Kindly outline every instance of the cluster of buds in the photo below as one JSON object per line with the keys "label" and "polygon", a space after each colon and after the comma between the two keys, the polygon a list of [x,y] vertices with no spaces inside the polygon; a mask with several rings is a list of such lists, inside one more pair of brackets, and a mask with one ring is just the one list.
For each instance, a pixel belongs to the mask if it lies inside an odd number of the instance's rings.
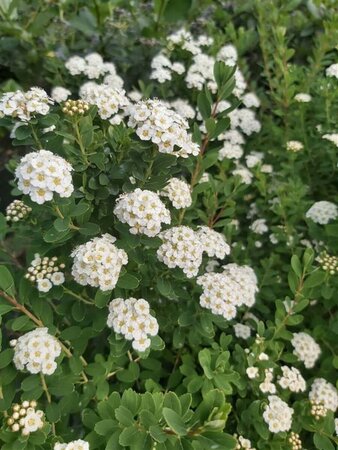
{"label": "cluster of buds", "polygon": [[327,410],[323,404],[323,403],[312,401],[311,402],[311,415],[317,420],[319,420],[327,415]]}
{"label": "cluster of buds", "polygon": [[32,432],[36,431],[44,426],[44,420],[43,422],[44,414],[42,410],[36,410],[37,403],[33,400],[34,401],[23,401],[22,404],[14,404],[12,407],[12,413],[7,420],[7,424],[14,433],[20,431],[24,435],[28,435]]}
{"label": "cluster of buds", "polygon": [[88,103],[84,101],[79,99],[80,100],[67,100],[64,105],[62,109],[62,112],[70,116],[74,116],[74,115],[78,114],[82,115],[83,114],[89,110],[89,105]]}
{"label": "cluster of buds", "polygon": [[32,210],[29,206],[25,205],[21,200],[15,200],[7,206],[6,211],[6,220],[9,221],[18,222],[19,220],[23,220]]}
{"label": "cluster of buds", "polygon": [[322,269],[325,271],[327,271],[330,275],[334,275],[338,270],[338,257],[329,255],[326,251],[324,251],[318,256],[317,260],[320,264]]}
{"label": "cluster of buds", "polygon": [[298,433],[293,432],[292,431],[288,440],[291,445],[292,450],[301,450],[302,448],[302,442]]}
{"label": "cluster of buds", "polygon": [[62,285],[65,279],[63,272],[61,270],[65,268],[65,263],[58,264],[58,259],[56,256],[52,257],[43,257],[42,259],[38,253],[34,255],[34,259],[31,263],[30,267],[28,267],[27,272],[25,278],[33,282],[36,282],[38,290],[42,292],[47,292],[51,289],[53,285]]}

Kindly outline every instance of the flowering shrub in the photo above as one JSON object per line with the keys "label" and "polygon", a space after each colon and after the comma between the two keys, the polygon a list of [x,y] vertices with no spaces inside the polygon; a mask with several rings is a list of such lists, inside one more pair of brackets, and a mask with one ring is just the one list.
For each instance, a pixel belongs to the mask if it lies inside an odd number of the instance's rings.
{"label": "flowering shrub", "polygon": [[[75,9],[72,2],[1,2],[0,7],[4,37],[0,42],[0,60],[15,79],[2,80],[0,102],[0,131],[11,151],[5,167],[10,175],[11,194],[0,215],[0,315],[2,322],[0,365],[1,450],[236,450],[334,450],[338,444],[337,337],[338,213],[336,183],[338,133],[336,124],[338,83],[336,16],[331,3],[260,0],[238,2],[174,0],[147,2],[87,2],[79,0]],[[7,42],[23,58],[11,58],[2,42]]]}

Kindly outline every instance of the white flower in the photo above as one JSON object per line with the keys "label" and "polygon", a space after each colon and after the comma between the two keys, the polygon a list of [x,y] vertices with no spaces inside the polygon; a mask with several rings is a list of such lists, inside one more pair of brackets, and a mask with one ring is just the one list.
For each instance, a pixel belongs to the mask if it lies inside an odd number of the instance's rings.
{"label": "white flower", "polygon": [[292,425],[292,417],[294,410],[288,406],[285,402],[281,400],[278,396],[273,395],[268,397],[269,403],[265,407],[264,411],[263,416],[264,421],[268,424],[270,432],[275,433],[289,431]]}
{"label": "white flower", "polygon": [[293,353],[297,356],[299,360],[303,362],[306,368],[313,368],[316,362],[320,355],[321,351],[319,346],[311,336],[303,332],[294,333],[291,342],[292,346],[293,344],[294,349]]}
{"label": "white flower", "polygon": [[18,118],[22,121],[26,122],[28,121],[37,114],[46,115],[50,109],[50,105],[54,103],[52,99],[47,94],[42,88],[34,87],[27,92],[23,92],[19,90],[15,92],[6,92],[0,99],[0,115],[10,116],[14,118]]}
{"label": "white flower", "polygon": [[158,334],[159,327],[156,319],[150,313],[150,308],[149,304],[146,300],[133,298],[132,297],[125,300],[121,298],[116,298],[111,301],[109,305],[109,313],[107,321],[107,325],[112,328],[113,328],[116,333],[124,334],[125,339],[132,341],[132,345],[135,350],[142,352],[146,350],[150,346],[151,342],[149,336],[154,336]]}
{"label": "white flower", "polygon": [[338,147],[338,133],[334,133],[330,134],[326,134],[322,136],[322,138],[330,141],[337,147]]}
{"label": "white flower", "polygon": [[192,106],[185,100],[181,99],[177,99],[175,100],[170,102],[170,104],[171,108],[175,110],[179,115],[186,119],[192,119],[196,116],[196,112]]}
{"label": "white flower", "polygon": [[230,159],[240,159],[243,154],[243,149],[241,145],[232,143],[229,141],[225,141],[222,148],[219,150],[218,159],[221,161],[225,159],[225,158]]}
{"label": "white flower", "polygon": [[259,360],[261,361],[265,361],[269,360],[269,358],[267,354],[263,352],[261,352],[258,357]]}
{"label": "white flower", "polygon": [[256,94],[254,93],[246,93],[242,98],[243,103],[246,108],[251,108],[253,107],[258,108],[260,105],[260,101]]}
{"label": "white flower", "polygon": [[326,201],[320,201],[314,203],[311,207],[306,213],[306,217],[311,219],[314,222],[323,225],[328,224],[331,220],[335,220],[338,216],[338,208],[334,203]]}
{"label": "white flower", "polygon": [[66,101],[71,94],[71,93],[72,92],[65,88],[60,86],[57,86],[52,89],[51,94],[52,99],[58,103],[60,103]]}
{"label": "white flower", "polygon": [[28,408],[30,410],[23,419],[23,434],[29,434],[36,431],[44,426],[43,417],[43,415],[41,416],[42,411],[36,411],[32,408]]}
{"label": "white flower", "polygon": [[19,164],[15,171],[15,175],[18,180],[18,189],[30,196],[31,200],[39,204],[42,204],[53,199],[54,192],[61,197],[70,197],[74,189],[72,182],[71,172],[73,169],[69,163],[61,157],[47,150],[39,150],[39,151],[28,153],[21,159]]}
{"label": "white flower", "polygon": [[297,152],[301,151],[304,147],[304,146],[300,141],[292,140],[287,142],[286,147],[288,151],[296,153]]}
{"label": "white flower", "polygon": [[338,63],[334,63],[336,64],[333,64],[326,69],[326,76],[330,77],[334,77],[338,79]]}
{"label": "white flower", "polygon": [[259,372],[258,368],[256,367],[251,366],[246,369],[246,373],[248,377],[248,378],[253,379],[257,377],[258,376],[258,372]]}
{"label": "white flower", "polygon": [[300,372],[297,368],[293,367],[289,368],[288,366],[282,366],[281,369],[283,374],[281,378],[280,376],[278,382],[283,389],[288,389],[292,392],[304,392],[306,389],[306,383]]}
{"label": "white flower", "polygon": [[268,230],[268,228],[266,224],[266,220],[264,219],[256,219],[250,226],[249,228],[255,233],[261,235],[267,232]]}
{"label": "white flower", "polygon": [[130,232],[133,234],[144,234],[151,237],[156,236],[161,230],[161,223],[170,224],[171,220],[170,213],[156,193],[150,191],[137,188],[132,192],[123,194],[118,198],[113,212],[122,223],[127,223],[130,227]]}
{"label": "white flower", "polygon": [[197,235],[201,243],[203,251],[205,251],[209,257],[215,257],[219,259],[224,259],[226,255],[230,254],[230,247],[227,243],[225,238],[223,234],[217,232],[210,228],[206,226],[199,226],[197,231]]}
{"label": "white flower", "polygon": [[214,93],[217,91],[217,85],[214,78],[213,70],[215,59],[212,57],[202,53],[198,53],[193,58],[193,64],[189,68],[187,72],[185,80],[189,89],[195,88],[200,91],[202,90],[205,83],[209,89]]}
{"label": "white flower", "polygon": [[328,410],[335,412],[338,407],[338,393],[336,388],[329,382],[322,378],[316,378],[313,382],[309,395],[309,400],[315,403],[321,404]]}
{"label": "white flower", "polygon": [[248,339],[249,338],[251,334],[251,330],[249,326],[239,323],[238,323],[233,326],[236,337],[244,339]]}
{"label": "white flower", "polygon": [[37,328],[30,332],[29,332],[18,338],[14,350],[14,355],[13,360],[15,367],[19,370],[27,370],[34,375],[36,373],[51,374],[55,372],[57,366],[54,360],[61,354],[61,346],[55,337],[50,335],[47,328]]}
{"label": "white flower", "polygon": [[131,105],[128,111],[130,117],[128,122],[128,126],[136,128],[136,133],[141,140],[150,140],[157,145],[159,152],[166,153],[186,158],[190,155],[196,156],[199,152],[199,148],[197,144],[192,142],[191,136],[188,132],[189,125],[186,120],[177,113],[170,109],[158,100],[148,100],[139,102],[135,105]]}
{"label": "white flower", "polygon": [[104,234],[100,237],[97,237],[75,248],[71,254],[74,259],[72,270],[72,274],[75,280],[82,285],[89,285],[94,287],[98,287],[103,291],[110,290],[115,287],[119,277],[122,266],[127,264],[128,258],[125,251],[117,248],[114,244],[116,238],[108,234]]}
{"label": "white flower", "polygon": [[276,387],[274,383],[272,383],[273,379],[273,369],[271,368],[269,369],[265,369],[265,378],[261,384],[260,382],[259,389],[260,389],[262,393],[266,393],[275,394],[276,392]]}
{"label": "white flower", "polygon": [[86,63],[84,59],[81,57],[77,56],[73,56],[66,61],[65,65],[66,69],[70,72],[71,75],[78,75],[84,72],[85,66],[86,68]]}
{"label": "white flower", "polygon": [[294,98],[296,102],[306,103],[310,102],[312,99],[311,95],[310,95],[306,93],[297,93]]}
{"label": "white flower", "polygon": [[89,443],[86,441],[80,439],[78,440],[72,441],[67,444],[55,443],[54,446],[53,450],[90,450]]}
{"label": "white flower", "polygon": [[28,214],[33,210],[23,202],[20,200],[16,199],[6,207],[6,220],[8,221],[17,222],[26,218]]}
{"label": "white flower", "polygon": [[192,199],[190,190],[190,186],[184,181],[177,178],[170,178],[166,186],[161,193],[162,196],[168,197],[174,208],[179,209],[190,207],[192,203]]}
{"label": "white flower", "polygon": [[50,280],[46,278],[41,279],[37,280],[37,287],[40,292],[48,292],[52,287],[53,286]]}
{"label": "white flower", "polygon": [[250,109],[246,108],[241,108],[233,110],[229,113],[230,125],[232,129],[239,128],[248,136],[254,133],[259,132],[261,128],[261,124],[256,118],[255,112]]}
{"label": "white flower", "polygon": [[63,273],[61,272],[54,272],[51,277],[51,282],[55,285],[60,285],[64,283],[65,279],[65,277]]}
{"label": "white flower", "polygon": [[257,285],[257,279],[253,270],[247,266],[239,266],[236,264],[229,264],[224,267],[223,273],[207,273],[197,278],[197,284],[202,286],[203,291],[200,297],[200,306],[210,309],[213,314],[221,315],[227,320],[231,320],[236,316],[237,310],[240,306],[245,305],[251,307],[255,301],[255,294],[258,290]]}
{"label": "white flower", "polygon": [[240,177],[242,183],[247,184],[251,184],[252,182],[253,175],[252,174],[248,169],[242,166],[239,166],[232,172],[235,177],[236,175]]}
{"label": "white flower", "polygon": [[236,49],[232,44],[228,44],[220,48],[217,54],[217,60],[222,61],[228,66],[235,66],[237,62],[238,56],[238,54]]}

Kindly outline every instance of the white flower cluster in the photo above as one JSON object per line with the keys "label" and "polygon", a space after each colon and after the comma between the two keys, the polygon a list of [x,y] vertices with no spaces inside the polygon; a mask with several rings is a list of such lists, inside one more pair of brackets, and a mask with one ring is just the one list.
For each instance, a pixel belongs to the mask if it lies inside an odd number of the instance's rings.
{"label": "white flower cluster", "polygon": [[54,101],[58,103],[65,102],[71,94],[71,91],[61,86],[57,86],[53,88],[51,92],[51,97]]}
{"label": "white flower cluster", "polygon": [[183,99],[177,99],[170,102],[169,106],[173,109],[181,116],[186,119],[192,119],[195,117],[196,113],[195,109],[189,104],[189,102]]}
{"label": "white flower cluster", "polygon": [[225,238],[223,234],[217,232],[207,226],[199,226],[196,233],[201,244],[203,252],[206,252],[209,257],[215,257],[219,259],[224,259],[226,255],[230,254],[230,247],[227,243]]}
{"label": "white flower cluster", "polygon": [[218,137],[219,140],[224,140],[223,147],[219,151],[219,155],[218,159],[223,160],[224,158],[231,159],[236,159],[236,160],[240,159],[243,154],[243,150],[242,146],[245,142],[242,134],[236,129],[232,129],[227,131]]}
{"label": "white flower cluster", "polygon": [[53,285],[57,286],[63,284],[65,280],[64,273],[60,269],[65,269],[65,263],[58,264],[58,257],[45,257],[41,258],[39,254],[36,253],[31,263],[30,268],[29,266],[25,275],[25,278],[33,282],[37,282],[37,289],[41,292],[48,292],[53,286]]}
{"label": "white flower cluster", "polygon": [[327,271],[330,275],[334,275],[338,270],[338,257],[330,255],[325,251],[324,251],[315,259],[320,263],[322,270]]}
{"label": "white flower cluster", "polygon": [[185,72],[185,68],[183,64],[176,62],[172,63],[167,56],[166,56],[161,52],[152,59],[151,65],[152,71],[149,78],[157,80],[159,83],[163,83],[166,81],[170,81],[172,78],[172,73],[182,74]]}
{"label": "white flower cluster", "polygon": [[177,267],[183,270],[183,271],[188,278],[196,276],[202,261],[203,248],[196,232],[187,226],[177,226],[164,231],[159,234],[160,239],[163,241],[162,245],[157,249],[157,258],[171,269]]}
{"label": "white flower cluster", "polygon": [[328,411],[322,403],[319,403],[314,401],[310,401],[311,407],[310,413],[317,421],[326,416],[328,412]]}
{"label": "white flower cluster", "polygon": [[289,431],[292,425],[292,417],[294,410],[288,406],[286,402],[282,401],[278,396],[273,395],[268,397],[269,403],[265,406],[265,410],[263,414],[263,419],[267,424],[271,433],[276,433],[285,431]]}
{"label": "white flower cluster", "polygon": [[255,132],[259,132],[261,128],[260,122],[256,119],[255,112],[250,109],[246,108],[239,108],[241,109],[236,109],[230,112],[229,115],[230,121],[230,125],[232,129],[236,128],[240,128],[244,134],[248,136]]}
{"label": "white flower cluster", "polygon": [[54,446],[53,450],[88,450],[90,449],[89,444],[88,442],[80,439],[78,440],[72,441],[68,443],[55,443]]}
{"label": "white flower cluster", "polygon": [[122,266],[127,264],[128,257],[125,251],[117,248],[114,244],[116,238],[106,233],[100,237],[96,237],[89,241],[75,248],[71,254],[74,259],[72,270],[72,274],[76,282],[82,285],[89,285],[93,287],[98,287],[103,291],[114,289],[116,285]]}
{"label": "white flower cluster", "polygon": [[168,197],[174,208],[178,209],[187,208],[192,205],[192,200],[190,188],[188,184],[184,181],[177,178],[171,178],[161,193],[162,196]]}
{"label": "white flower cluster", "polygon": [[217,60],[222,61],[228,66],[232,67],[236,65],[238,58],[238,54],[236,49],[232,44],[228,44],[222,47],[221,47],[217,54]]}
{"label": "white flower cluster", "polygon": [[72,182],[71,172],[73,168],[65,159],[47,150],[39,150],[39,151],[28,153],[21,159],[19,164],[15,171],[15,175],[18,180],[18,189],[24,193],[29,195],[32,201],[42,204],[53,199],[54,192],[58,194],[62,197],[70,197],[74,189]]}
{"label": "white flower cluster", "polygon": [[55,337],[49,334],[47,328],[36,328],[35,330],[28,332],[20,337],[16,340],[12,340],[10,344],[14,349],[14,355],[13,360],[15,367],[19,370],[24,370],[24,369],[33,374],[41,373],[47,375],[52,375],[55,371],[57,367],[55,360],[61,353],[61,345]]}
{"label": "white flower cluster", "polygon": [[6,220],[8,221],[17,222],[26,218],[28,214],[33,210],[23,202],[17,199],[12,202],[6,207]]}
{"label": "white flower cluster", "polygon": [[25,92],[18,90],[14,92],[6,92],[0,99],[0,117],[6,116],[10,116],[14,118],[18,118],[22,121],[28,122],[35,114],[47,115],[50,109],[50,105],[53,104],[53,101],[42,88],[34,87]]}
{"label": "white flower cluster", "polygon": [[337,63],[330,65],[326,70],[326,76],[330,77],[334,77],[338,79],[338,63]]}
{"label": "white flower cluster", "polygon": [[335,220],[338,216],[338,210],[337,206],[333,203],[328,201],[320,201],[314,203],[306,213],[306,217],[311,219],[314,222],[323,225],[328,224],[331,220]]}
{"label": "white flower cluster", "polygon": [[233,326],[235,334],[235,335],[237,338],[248,339],[251,335],[251,331],[250,327],[244,324],[238,323],[237,323]]}
{"label": "white flower cluster", "polygon": [[192,142],[191,136],[187,132],[189,126],[186,120],[177,113],[167,107],[161,102],[157,100],[147,100],[136,103],[129,108],[130,117],[127,126],[136,127],[136,134],[143,140],[150,140],[158,146],[159,153],[167,153],[186,158],[191,154],[195,156],[199,154],[199,148],[197,144]]}
{"label": "white flower cluster", "polygon": [[321,404],[328,410],[335,412],[338,407],[338,392],[336,388],[329,382],[322,378],[316,378],[313,382],[311,389],[309,393],[309,400],[315,403]]}
{"label": "white flower cluster", "polygon": [[215,93],[217,90],[217,86],[216,82],[214,78],[213,69],[215,61],[214,58],[203,53],[198,53],[193,58],[193,62],[189,68],[187,72],[185,80],[187,84],[187,87],[191,89],[194,88],[201,91],[206,83],[211,92]]}
{"label": "white flower cluster", "polygon": [[322,138],[328,140],[333,143],[337,148],[338,146],[338,133],[332,133],[330,134],[326,134],[322,136]]}
{"label": "white flower cluster", "polygon": [[184,50],[188,51],[194,55],[201,53],[201,47],[209,46],[213,43],[213,39],[205,35],[201,35],[196,38],[194,38],[192,34],[188,31],[182,28],[177,31],[170,35],[169,35],[167,39],[170,46],[178,45]]}
{"label": "white flower cluster", "polygon": [[259,371],[258,367],[250,366],[246,369],[246,373],[249,379],[253,379],[257,377],[259,375]]}
{"label": "white flower cluster", "polygon": [[120,195],[116,202],[114,209],[114,213],[122,223],[127,223],[130,227],[129,231],[133,234],[144,234],[150,237],[156,236],[161,230],[161,223],[170,224],[171,220],[170,213],[157,194],[151,191],[137,188],[132,192]]}
{"label": "white flower cluster", "polygon": [[157,252],[158,259],[170,268],[180,267],[189,279],[196,276],[202,261],[203,252],[206,252],[209,257],[215,257],[222,259],[230,252],[230,248],[225,239],[224,236],[205,226],[199,227],[197,232],[186,226],[177,226],[159,233],[159,236],[163,242]]}
{"label": "white flower cluster", "polygon": [[[79,94],[82,99],[89,104],[97,106],[99,116],[104,120],[110,120],[111,124],[116,124],[120,123],[125,112],[124,111],[130,103],[123,89],[116,88],[103,84],[98,84],[94,82],[87,82],[81,86]],[[118,113],[122,110],[122,115]]]}
{"label": "white flower cluster", "polygon": [[253,176],[249,169],[241,165],[237,165],[236,167],[237,168],[233,170],[232,173],[235,176],[239,176],[242,183],[248,185],[252,183],[252,180]]}
{"label": "white flower cluster", "polygon": [[295,153],[301,151],[304,147],[303,143],[302,143],[299,141],[295,140],[291,140],[286,143],[287,152],[288,151]]}
{"label": "white flower cluster", "polygon": [[304,392],[306,389],[306,383],[300,372],[297,368],[293,367],[289,368],[288,366],[282,366],[281,368],[282,372],[282,376],[278,378],[278,384],[284,389],[288,389],[292,392]]}
{"label": "white flower cluster", "polygon": [[250,226],[249,228],[255,233],[261,235],[267,232],[268,230],[268,228],[266,224],[266,220],[264,219],[256,219]]}
{"label": "white flower cluster", "polygon": [[11,428],[11,431],[16,432],[21,431],[22,435],[27,436],[31,433],[40,430],[44,425],[44,413],[40,410],[36,410],[37,405],[36,401],[26,401],[28,400],[22,402],[22,404],[14,404],[12,408],[12,415],[8,417],[7,421],[7,425]]}
{"label": "white flower cluster", "polygon": [[264,156],[264,153],[254,151],[245,156],[245,158],[246,164],[248,168],[252,168],[257,166],[257,165],[261,164]]}
{"label": "white flower cluster", "polygon": [[245,94],[244,94],[242,98],[243,103],[246,108],[253,108],[251,107],[257,108],[259,107],[261,103],[260,100],[255,93],[250,92]]}
{"label": "white flower cluster", "polygon": [[303,449],[302,442],[298,433],[291,431],[290,436],[288,440],[291,446],[291,450],[301,450]]}
{"label": "white flower cluster", "polygon": [[265,377],[262,383],[260,383],[259,388],[262,391],[260,392],[274,394],[276,393],[276,387],[274,383],[272,382],[273,380],[273,369],[271,368],[267,368],[269,369],[265,369],[264,374],[265,372]]}
{"label": "white flower cluster", "polygon": [[304,332],[300,332],[298,333],[294,333],[292,338],[291,343],[294,348],[293,354],[295,354],[298,358],[298,359],[304,363],[305,367],[309,369],[314,367],[317,360],[321,354],[321,350],[319,346],[312,337],[308,334]]}
{"label": "white flower cluster", "polygon": [[247,266],[239,266],[236,264],[229,264],[223,267],[224,271],[221,273],[207,273],[197,278],[197,284],[203,287],[203,292],[200,298],[200,305],[211,310],[213,314],[221,315],[227,320],[231,320],[236,316],[237,308],[243,305],[250,307],[255,303],[255,294],[258,290],[256,276],[253,270]]}
{"label": "white flower cluster", "polygon": [[247,439],[240,435],[240,436],[235,435],[234,437],[237,439],[237,443],[235,449],[236,450],[256,450],[256,448],[254,447],[252,447],[251,441],[248,439]]}
{"label": "white flower cluster", "polygon": [[69,72],[72,76],[83,74],[90,79],[97,79],[105,75],[104,83],[119,88],[123,88],[123,81],[116,73],[116,69],[115,65],[111,62],[105,63],[101,55],[97,53],[91,53],[83,58],[79,56],[75,56],[71,57],[66,61],[65,66]]}
{"label": "white flower cluster", "polygon": [[155,317],[150,314],[150,310],[149,303],[143,299],[129,298],[125,300],[121,298],[114,298],[109,305],[109,313],[107,321],[108,326],[114,329],[115,332],[123,335],[128,340],[132,340],[132,347],[136,350],[142,352],[149,348],[151,344],[150,336],[154,336],[158,334],[158,323]]}
{"label": "white flower cluster", "polygon": [[311,95],[310,95],[306,93],[299,93],[294,96],[295,101],[296,101],[300,103],[307,103],[311,101],[312,99]]}

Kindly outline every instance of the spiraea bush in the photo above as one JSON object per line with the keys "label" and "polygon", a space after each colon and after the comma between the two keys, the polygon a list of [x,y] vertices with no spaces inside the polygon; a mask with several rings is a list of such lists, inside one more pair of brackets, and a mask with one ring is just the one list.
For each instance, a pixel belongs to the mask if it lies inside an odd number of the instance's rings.
{"label": "spiraea bush", "polygon": [[0,61],[6,69],[0,100],[0,129],[12,157],[5,163],[10,176],[11,200],[5,201],[0,220],[0,314],[2,322],[0,370],[1,449],[6,450],[301,450],[333,450],[338,446],[337,337],[338,212],[336,187],[338,134],[336,121],[338,106],[337,16],[332,2],[275,1],[265,0],[230,2],[158,0],[151,2],[69,2],[0,2],[1,28]]}

